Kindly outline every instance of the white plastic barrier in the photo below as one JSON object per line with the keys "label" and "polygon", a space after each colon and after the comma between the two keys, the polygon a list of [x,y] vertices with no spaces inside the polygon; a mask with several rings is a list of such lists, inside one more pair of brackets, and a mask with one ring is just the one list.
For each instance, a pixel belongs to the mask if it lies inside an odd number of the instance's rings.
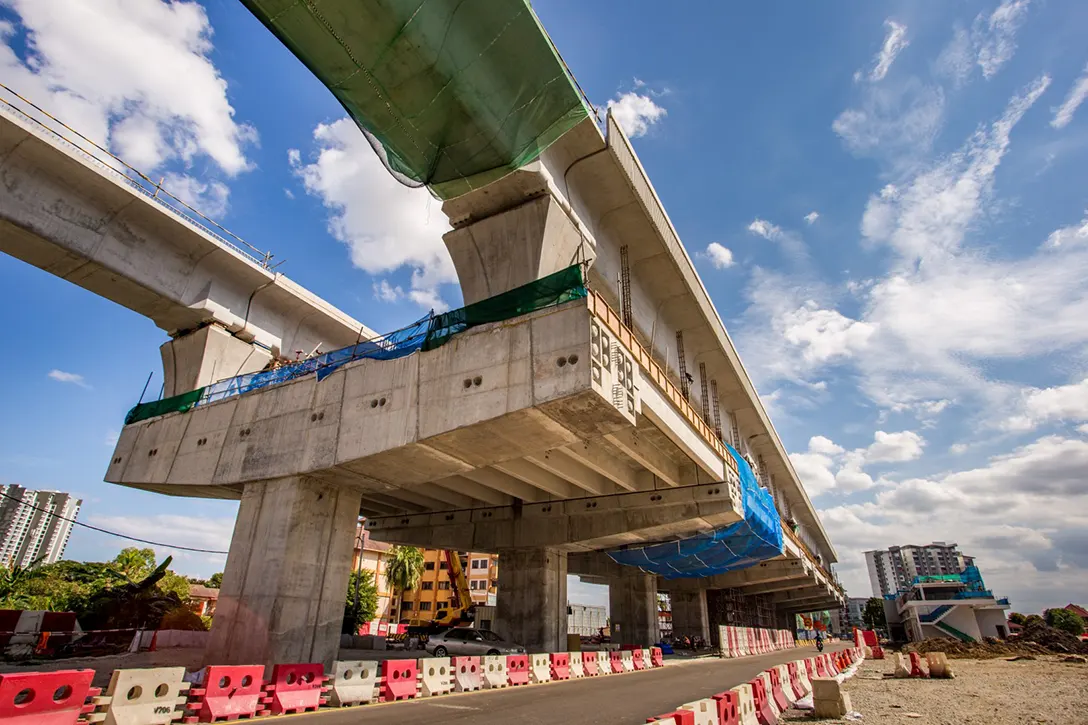
{"label": "white plastic barrier", "polygon": [[329,701],[331,705],[338,707],[370,703],[377,700],[379,694],[378,683],[380,664],[376,661],[334,661],[332,668],[332,678],[330,684]]}
{"label": "white plastic barrier", "polygon": [[603,650],[595,653],[597,658],[597,662],[599,675],[607,675],[612,674],[611,663],[610,657],[608,652]]}
{"label": "white plastic barrier", "polygon": [[776,717],[781,714],[781,712],[773,696],[773,688],[771,678],[769,672],[765,670],[757,675],[764,682],[764,689],[771,712]]}
{"label": "white plastic barrier", "polygon": [[551,672],[550,659],[548,654],[534,654],[530,656],[530,682],[534,684],[547,682],[551,681]]}
{"label": "white plastic barrier", "polygon": [[808,675],[807,668],[804,660],[798,660],[796,662],[798,674],[798,679],[801,685],[802,690],[807,694],[811,694],[812,690],[812,685]]}
{"label": "white plastic barrier", "polygon": [[760,725],[759,721],[756,715],[755,708],[754,698],[751,685],[746,683],[730,689],[738,693],[738,725]]}
{"label": "white plastic barrier", "polygon": [[168,725],[185,714],[176,708],[187,703],[186,691],[190,688],[190,683],[182,681],[185,675],[185,667],[114,670],[105,695],[111,698],[105,721],[109,725]]}
{"label": "white plastic barrier", "polygon": [[621,659],[623,666],[623,672],[629,672],[634,671],[633,655],[631,650],[625,650],[621,652]]}
{"label": "white plastic barrier", "polygon": [[453,689],[457,692],[467,692],[482,689],[483,682],[481,661],[479,657],[457,657],[451,666],[453,677]]}
{"label": "white plastic barrier", "polygon": [[583,678],[585,676],[582,652],[569,652],[569,667],[571,679]]}
{"label": "white plastic barrier", "polygon": [[445,658],[423,658],[418,661],[420,676],[420,695],[425,697],[447,694],[453,690],[453,681],[450,658]]}
{"label": "white plastic barrier", "polygon": [[651,660],[651,650],[648,648],[644,648],[641,650],[642,656],[642,660],[644,664],[644,669],[652,669],[653,667]]}
{"label": "white plastic barrier", "polygon": [[782,691],[787,701],[792,704],[797,699],[793,691],[789,672],[787,664],[776,665],[779,676]]}
{"label": "white plastic barrier", "polygon": [[716,703],[713,699],[707,698],[688,703],[683,704],[680,709],[693,711],[695,714],[694,721],[694,725],[719,725]]}
{"label": "white plastic barrier", "polygon": [[496,655],[494,656],[483,656],[482,661],[483,687],[486,689],[494,689],[503,688],[508,686],[507,664],[507,658],[503,655]]}

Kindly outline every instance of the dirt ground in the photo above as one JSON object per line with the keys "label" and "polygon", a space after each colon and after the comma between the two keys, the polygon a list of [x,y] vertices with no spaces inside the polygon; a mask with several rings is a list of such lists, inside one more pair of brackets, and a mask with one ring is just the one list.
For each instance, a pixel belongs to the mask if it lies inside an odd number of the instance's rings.
{"label": "dirt ground", "polygon": [[[960,659],[951,661],[956,676],[953,680],[886,679],[882,676],[893,671],[893,660],[866,660],[856,676],[846,681],[843,686],[850,696],[853,710],[861,714],[861,720],[822,720],[821,723],[877,723],[887,725],[1088,725],[1088,664],[1062,662],[1060,656],[1041,656],[1034,660],[1007,661],[1003,659],[972,660]],[[784,721],[812,721],[812,716],[792,709],[783,717]]]}

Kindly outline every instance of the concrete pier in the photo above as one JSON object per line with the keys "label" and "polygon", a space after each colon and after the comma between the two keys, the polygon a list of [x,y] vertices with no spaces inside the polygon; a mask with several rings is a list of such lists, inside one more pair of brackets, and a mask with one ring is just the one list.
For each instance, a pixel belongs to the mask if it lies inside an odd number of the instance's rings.
{"label": "concrete pier", "polygon": [[538,548],[534,549],[510,549],[498,551],[500,560],[496,615],[494,630],[507,640],[524,646],[528,652],[553,652],[566,650],[567,618],[567,554],[556,548]]}
{"label": "concrete pier", "polygon": [[213,625],[204,660],[206,664],[272,664],[286,662],[322,662],[328,667],[337,655],[359,505],[359,495],[354,490],[305,477],[298,476],[246,485],[243,491]]}
{"label": "concrete pier", "polygon": [[706,589],[694,585],[676,586],[669,591],[672,611],[673,636],[702,637],[705,642],[711,641],[706,593]]}
{"label": "concrete pier", "polygon": [[659,640],[657,593],[656,575],[644,573],[636,569],[629,569],[623,576],[609,579],[610,618],[613,642],[649,647]]}

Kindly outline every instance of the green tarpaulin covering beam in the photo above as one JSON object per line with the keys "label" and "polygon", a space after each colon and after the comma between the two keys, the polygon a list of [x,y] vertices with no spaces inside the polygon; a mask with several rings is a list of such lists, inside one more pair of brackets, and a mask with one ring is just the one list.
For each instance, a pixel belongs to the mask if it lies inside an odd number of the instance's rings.
{"label": "green tarpaulin covering beam", "polygon": [[580,93],[526,0],[242,0],[244,4],[335,94],[398,180],[413,186],[427,185],[440,199],[449,199],[485,185],[536,159],[547,147],[589,114]]}

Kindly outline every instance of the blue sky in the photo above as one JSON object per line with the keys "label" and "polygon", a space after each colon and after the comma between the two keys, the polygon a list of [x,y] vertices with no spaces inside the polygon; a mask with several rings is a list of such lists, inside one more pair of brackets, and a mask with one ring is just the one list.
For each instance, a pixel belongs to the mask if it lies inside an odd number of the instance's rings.
{"label": "blue sky", "polygon": [[[988,584],[1026,612],[1088,598],[1088,298],[1088,108],[1077,108],[1088,94],[1087,5],[1074,2],[1016,0],[943,3],[672,3],[539,0],[533,6],[594,104],[612,107],[628,131],[711,294],[839,551],[841,575],[853,596],[870,592],[860,552],[892,544],[953,540],[977,559]],[[101,0],[91,12],[78,0],[0,0],[0,78],[191,200],[255,246],[273,250],[288,275],[377,330],[393,329],[430,308],[460,304],[456,278],[439,237],[447,227],[438,202],[392,182],[330,94],[234,0],[166,4],[160,0]],[[0,419],[0,482],[72,490],[85,498],[82,520],[140,536],[215,550],[228,546],[235,506],[124,490],[100,482],[123,417],[152,371],[154,394],[162,383],[158,348],[165,336],[147,320],[11,258],[0,256],[0,277],[7,295],[0,316],[9,350],[0,364],[7,415]],[[114,555],[122,542],[80,529],[73,535],[68,556],[96,560]],[[220,570],[222,558],[179,553],[177,569],[198,575]]]}

